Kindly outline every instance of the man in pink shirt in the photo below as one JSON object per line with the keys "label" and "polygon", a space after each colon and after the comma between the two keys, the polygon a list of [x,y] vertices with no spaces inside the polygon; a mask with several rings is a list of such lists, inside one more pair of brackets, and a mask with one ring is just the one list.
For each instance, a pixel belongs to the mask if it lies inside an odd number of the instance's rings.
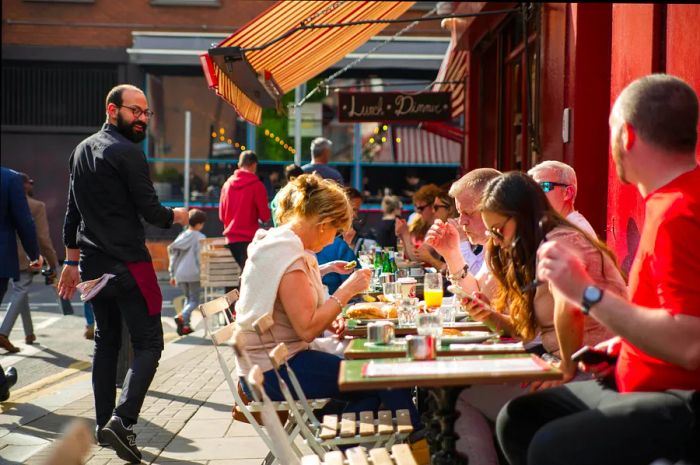
{"label": "man in pink shirt", "polygon": [[258,162],[258,158],[253,151],[248,150],[241,153],[238,164],[238,168],[223,185],[220,199],[219,216],[224,226],[224,233],[228,247],[234,259],[243,270],[247,258],[247,248],[260,226],[259,221],[264,223],[270,220],[270,214],[265,187],[256,174]]}

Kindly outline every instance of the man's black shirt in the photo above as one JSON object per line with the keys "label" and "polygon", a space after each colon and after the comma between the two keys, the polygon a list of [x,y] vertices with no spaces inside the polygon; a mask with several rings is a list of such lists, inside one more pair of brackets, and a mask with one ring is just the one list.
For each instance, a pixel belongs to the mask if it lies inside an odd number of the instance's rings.
{"label": "man's black shirt", "polygon": [[91,268],[84,278],[97,277],[105,272],[122,271],[124,263],[152,261],[145,244],[145,233],[141,218],[151,224],[164,228],[171,227],[173,220],[173,210],[161,205],[154,190],[145,156],[138,146],[121,135],[115,126],[106,122],[102,129],[81,142],[74,150],[69,160],[70,178],[68,201],[63,233],[65,247],[79,248],[81,252],[82,269],[89,263]]}

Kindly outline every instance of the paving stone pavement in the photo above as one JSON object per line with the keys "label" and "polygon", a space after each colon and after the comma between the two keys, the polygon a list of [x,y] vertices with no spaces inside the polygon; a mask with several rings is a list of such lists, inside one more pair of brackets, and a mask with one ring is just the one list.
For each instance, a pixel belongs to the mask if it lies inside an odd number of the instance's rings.
{"label": "paving stone pavement", "polygon": [[[218,465],[259,465],[269,450],[249,425],[233,421],[231,414],[233,398],[229,391],[209,339],[204,338],[200,330],[166,346],[161,362],[144,404],[139,422],[135,427],[137,443],[143,454],[143,463],[175,465],[195,464]],[[84,374],[76,379],[48,389],[25,402],[21,397],[17,403],[4,403],[0,415],[0,464],[43,465],[50,451],[49,445],[60,436],[62,431],[73,418],[86,418],[94,430],[94,408],[89,374]],[[86,462],[89,465],[110,465],[123,463],[112,450],[94,445]],[[226,354],[232,367],[232,351]]]}

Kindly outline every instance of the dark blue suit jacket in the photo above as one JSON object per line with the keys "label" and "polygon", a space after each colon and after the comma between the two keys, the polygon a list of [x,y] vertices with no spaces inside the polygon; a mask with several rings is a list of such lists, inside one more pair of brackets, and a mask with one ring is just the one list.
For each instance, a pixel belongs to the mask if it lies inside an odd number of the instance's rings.
{"label": "dark blue suit jacket", "polygon": [[24,248],[31,260],[37,260],[39,252],[35,226],[28,205],[23,185],[23,179],[17,172],[0,166],[0,258],[0,278],[19,279],[19,269],[16,236],[18,234]]}

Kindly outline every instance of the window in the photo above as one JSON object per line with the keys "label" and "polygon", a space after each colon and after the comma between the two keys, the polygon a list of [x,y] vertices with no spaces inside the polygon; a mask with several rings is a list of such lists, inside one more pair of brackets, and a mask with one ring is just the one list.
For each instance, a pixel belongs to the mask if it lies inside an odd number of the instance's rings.
{"label": "window", "polygon": [[502,170],[525,170],[536,162],[539,125],[539,10],[535,7],[529,14],[527,25],[527,42],[525,41],[522,18],[519,13],[510,16],[496,33],[483,40],[476,49],[480,52],[479,70],[479,127],[478,150],[481,166],[490,166]]}
{"label": "window", "polygon": [[95,0],[23,0],[24,2],[41,3],[95,3]]}
{"label": "window", "polygon": [[20,61],[2,61],[2,126],[70,127],[97,128],[105,121],[104,99],[108,91],[117,84],[117,65],[109,65],[74,63],[39,63]]}
{"label": "window", "polygon": [[193,6],[216,7],[220,7],[220,0],[150,0],[150,4],[153,6]]}

